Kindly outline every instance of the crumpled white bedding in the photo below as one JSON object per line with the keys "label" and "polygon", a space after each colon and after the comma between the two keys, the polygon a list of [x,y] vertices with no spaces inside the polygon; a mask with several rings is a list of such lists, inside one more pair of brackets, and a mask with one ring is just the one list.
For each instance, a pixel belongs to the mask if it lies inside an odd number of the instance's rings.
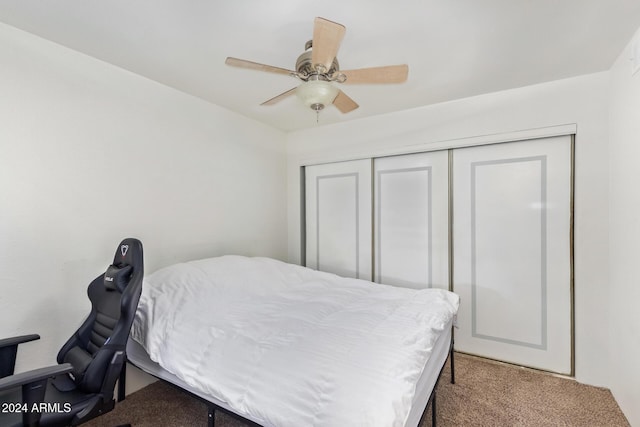
{"label": "crumpled white bedding", "polygon": [[409,413],[416,385],[438,336],[458,310],[458,295],[439,289],[415,290],[375,284],[361,280],[349,279],[266,258],[224,256],[174,265],[146,276],[131,336],[144,347],[152,360],[196,389],[226,403],[239,414],[257,421],[266,426],[385,426],[403,426]]}

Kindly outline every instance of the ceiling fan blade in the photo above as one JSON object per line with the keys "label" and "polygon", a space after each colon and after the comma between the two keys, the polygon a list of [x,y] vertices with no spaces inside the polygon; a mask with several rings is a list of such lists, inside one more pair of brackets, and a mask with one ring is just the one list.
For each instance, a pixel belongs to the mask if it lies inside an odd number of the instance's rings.
{"label": "ceiling fan blade", "polygon": [[372,83],[401,83],[406,81],[408,76],[408,65],[404,64],[398,65],[377,67],[342,71],[338,72],[346,76],[345,84]]}
{"label": "ceiling fan blade", "polygon": [[312,65],[323,64],[327,72],[330,69],[345,33],[347,29],[342,25],[316,16],[314,22],[314,26],[312,46]]}
{"label": "ceiling fan blade", "polygon": [[295,87],[274,97],[266,101],[259,105],[273,105],[285,98],[289,96],[294,94],[297,88],[298,87]]}
{"label": "ceiling fan blade", "polygon": [[281,74],[290,75],[295,72],[283,68],[262,64],[246,60],[244,60],[232,57],[227,57],[225,61],[227,65],[243,68],[252,69],[256,70]]}
{"label": "ceiling fan blade", "polygon": [[352,111],[358,108],[359,106],[355,101],[348,96],[342,91],[339,92],[335,99],[332,103],[343,113],[347,113]]}

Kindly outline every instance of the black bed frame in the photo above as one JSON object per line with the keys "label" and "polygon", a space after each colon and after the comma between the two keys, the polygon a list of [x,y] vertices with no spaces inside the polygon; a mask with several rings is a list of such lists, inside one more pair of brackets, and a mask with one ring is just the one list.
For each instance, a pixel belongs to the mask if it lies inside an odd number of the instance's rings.
{"label": "black bed frame", "polygon": [[[208,427],[215,427],[215,413],[219,411],[228,415],[244,423],[249,426],[256,427],[263,427],[263,426],[251,420],[245,418],[227,409],[213,403],[203,398],[168,381],[158,378],[159,379],[166,382],[172,386],[179,389],[207,405],[208,409]],[[430,403],[432,410],[432,427],[436,427],[436,390],[446,364],[446,359],[429,397],[418,425],[422,424]],[[450,360],[451,376],[451,384],[455,384],[454,346],[453,325],[452,328],[452,333],[448,359]],[[124,366],[118,382],[118,401],[125,400],[126,366]],[[135,363],[130,361],[128,362],[135,366]]]}

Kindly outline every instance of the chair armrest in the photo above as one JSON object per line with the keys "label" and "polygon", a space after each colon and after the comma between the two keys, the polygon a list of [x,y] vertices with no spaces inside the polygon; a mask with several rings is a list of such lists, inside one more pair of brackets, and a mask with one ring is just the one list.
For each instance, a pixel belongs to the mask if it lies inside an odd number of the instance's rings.
{"label": "chair armrest", "polygon": [[36,334],[29,334],[31,335],[16,336],[8,338],[0,339],[0,349],[5,347],[17,345],[23,343],[40,339],[40,335]]}
{"label": "chair armrest", "polygon": [[9,338],[0,339],[0,378],[1,378],[14,374],[15,363],[19,343],[20,344],[39,339],[41,337],[35,333],[30,335],[17,336]]}
{"label": "chair armrest", "polygon": [[70,363],[66,363],[64,364],[51,366],[37,369],[17,374],[4,378],[0,379],[0,391],[2,391],[46,380],[55,376],[70,372],[74,369]]}

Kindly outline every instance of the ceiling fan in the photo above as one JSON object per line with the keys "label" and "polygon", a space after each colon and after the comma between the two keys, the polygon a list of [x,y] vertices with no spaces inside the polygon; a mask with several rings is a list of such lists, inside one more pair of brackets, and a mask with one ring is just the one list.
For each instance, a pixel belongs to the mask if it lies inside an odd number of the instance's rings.
{"label": "ceiling fan", "polygon": [[400,83],[406,81],[408,74],[408,68],[407,64],[348,70],[340,70],[336,55],[346,30],[345,26],[317,16],[314,21],[313,39],[305,43],[305,52],[300,55],[296,62],[295,71],[231,57],[227,57],[225,63],[231,66],[288,75],[300,79],[303,83],[262,103],[261,105],[272,105],[295,93],[302,101],[306,105],[318,113],[328,105],[333,104],[344,114],[358,108],[358,104],[337,87],[334,83],[354,84],[363,83],[367,84],[376,83]]}

